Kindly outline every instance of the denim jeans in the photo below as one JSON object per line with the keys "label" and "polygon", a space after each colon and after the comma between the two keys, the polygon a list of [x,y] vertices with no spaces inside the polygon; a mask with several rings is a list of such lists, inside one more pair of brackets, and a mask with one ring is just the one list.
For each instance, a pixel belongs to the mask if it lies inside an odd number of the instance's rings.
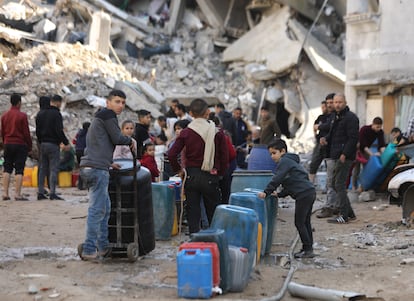
{"label": "denim jeans", "polygon": [[89,199],[89,204],[86,229],[86,238],[83,247],[83,253],[88,255],[93,254],[97,251],[105,251],[108,247],[109,242],[108,237],[108,224],[111,208],[111,204],[108,191],[109,179],[109,172],[110,171],[92,168],[81,168],[80,174],[88,189]]}

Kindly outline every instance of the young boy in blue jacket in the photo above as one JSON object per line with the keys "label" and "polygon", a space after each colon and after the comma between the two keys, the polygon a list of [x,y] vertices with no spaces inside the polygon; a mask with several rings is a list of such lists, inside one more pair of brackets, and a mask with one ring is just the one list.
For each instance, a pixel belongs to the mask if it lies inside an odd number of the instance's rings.
{"label": "young boy in blue jacket", "polygon": [[[296,200],[295,211],[295,216],[294,218],[296,227],[303,245],[301,250],[293,255],[296,258],[312,258],[316,255],[313,252],[313,237],[311,223],[311,217],[312,209],[316,196],[315,186],[309,181],[308,174],[300,163],[298,154],[287,153],[287,146],[284,140],[278,139],[269,144],[268,147],[272,160],[278,163],[274,175],[263,192],[258,192],[258,197],[264,198],[269,195],[273,195],[277,197],[284,197],[289,195]],[[276,193],[276,190],[282,184],[283,191]]]}

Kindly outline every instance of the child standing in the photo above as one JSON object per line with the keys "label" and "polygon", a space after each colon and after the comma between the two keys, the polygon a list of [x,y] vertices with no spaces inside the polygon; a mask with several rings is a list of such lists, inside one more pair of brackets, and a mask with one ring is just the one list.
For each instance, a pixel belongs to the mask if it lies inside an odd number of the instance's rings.
{"label": "child standing", "polygon": [[[133,155],[129,146],[125,145],[116,145],[113,155],[113,159],[133,159]],[[122,122],[121,129],[122,135],[129,137],[132,137],[133,134],[135,129],[135,125],[133,121],[131,120],[126,120]],[[136,150],[136,143],[134,140],[134,147]]]}
{"label": "child standing", "polygon": [[159,172],[155,158],[155,145],[150,142],[143,145],[143,152],[144,152],[140,161],[141,165],[149,169],[150,173],[151,171],[152,182],[156,182],[156,181],[159,176]]}
{"label": "child standing", "polygon": [[85,154],[82,158],[80,164],[80,173],[86,184],[89,191],[89,203],[88,214],[86,224],[86,237],[83,246],[83,251],[80,257],[84,260],[88,260],[95,261],[110,254],[108,234],[108,224],[111,208],[110,198],[108,193],[109,179],[109,168],[119,169],[121,165],[113,163],[113,153],[115,146],[119,144],[128,145],[133,149],[133,139],[127,136],[123,136],[119,127],[117,116],[122,112],[125,107],[126,97],[125,93],[119,90],[112,90],[106,100],[106,107],[97,112],[89,128],[87,136]]}
{"label": "child standing", "polygon": [[[284,197],[289,195],[296,200],[295,209],[295,216],[294,218],[296,227],[303,245],[302,250],[294,254],[294,258],[312,258],[316,255],[313,252],[313,237],[311,223],[311,217],[312,209],[316,196],[314,185],[309,181],[308,174],[304,168],[299,163],[299,155],[287,152],[287,146],[284,140],[278,139],[267,146],[273,160],[278,164],[274,175],[263,192],[258,193],[258,197],[263,198],[271,194],[277,197]],[[282,184],[283,191],[276,193],[275,191]]]}

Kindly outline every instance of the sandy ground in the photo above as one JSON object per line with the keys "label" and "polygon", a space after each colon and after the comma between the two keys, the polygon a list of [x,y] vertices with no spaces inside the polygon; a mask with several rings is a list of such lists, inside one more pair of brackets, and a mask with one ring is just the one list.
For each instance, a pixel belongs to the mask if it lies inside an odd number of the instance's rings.
{"label": "sandy ground", "polygon": [[[101,263],[84,262],[78,258],[76,247],[84,238],[87,204],[86,192],[71,188],[60,188],[59,191],[66,201],[36,201],[36,189],[24,187],[24,193],[29,194],[30,202],[0,201],[0,300],[118,300],[149,299],[170,300],[177,299],[176,255],[179,243],[189,238],[185,235],[173,237],[170,241],[157,241],[155,250],[133,263],[118,258]],[[385,196],[378,196],[375,201],[353,203],[358,220],[346,225],[330,225],[323,219],[313,218],[316,258],[286,263],[286,255],[296,235],[293,220],[294,202],[288,199],[280,200],[279,209],[271,255],[264,258],[251,275],[248,285],[242,293],[227,293],[214,299],[235,299],[258,300],[276,295],[282,286],[290,264],[298,266],[292,280],[296,283],[328,289],[356,292],[385,300],[412,300],[414,292],[413,276],[414,264],[409,262],[414,259],[414,230],[400,224],[401,208],[394,206],[387,206],[388,202]],[[319,195],[320,200],[315,203],[315,208],[321,207],[325,195]],[[287,292],[283,300],[302,300],[293,297]],[[29,289],[37,290],[37,294],[29,294]]]}

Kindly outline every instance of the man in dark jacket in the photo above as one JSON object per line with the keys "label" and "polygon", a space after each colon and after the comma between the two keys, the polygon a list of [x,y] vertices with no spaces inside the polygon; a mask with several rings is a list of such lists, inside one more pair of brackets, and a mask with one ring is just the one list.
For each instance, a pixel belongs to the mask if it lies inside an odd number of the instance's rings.
{"label": "man in dark jacket", "polygon": [[40,151],[41,157],[39,170],[38,189],[38,194],[37,199],[40,200],[47,199],[47,196],[45,195],[44,182],[49,170],[50,190],[49,198],[52,200],[64,200],[56,194],[56,190],[60,157],[60,144],[63,143],[65,150],[69,150],[70,146],[69,142],[63,130],[63,120],[60,112],[60,108],[63,98],[58,95],[54,95],[51,100],[50,107],[40,111],[36,117],[36,132],[40,146]]}
{"label": "man in dark jacket", "polygon": [[346,185],[350,169],[356,156],[359,131],[359,119],[354,113],[349,110],[344,94],[337,93],[334,97],[335,117],[332,121],[330,131],[326,139],[320,139],[323,144],[327,141],[329,145],[329,158],[335,160],[333,175],[333,185],[336,192],[336,196],[339,204],[339,208],[340,212],[338,216],[328,220],[331,223],[338,223],[342,224],[347,222],[356,218],[347,195],[347,185]]}
{"label": "man in dark jacket", "polygon": [[226,111],[224,105],[221,103],[219,103],[215,105],[215,111],[216,115],[220,120],[223,129],[230,135],[232,142],[233,145],[235,145],[237,137],[237,132],[235,120],[230,112]]}

